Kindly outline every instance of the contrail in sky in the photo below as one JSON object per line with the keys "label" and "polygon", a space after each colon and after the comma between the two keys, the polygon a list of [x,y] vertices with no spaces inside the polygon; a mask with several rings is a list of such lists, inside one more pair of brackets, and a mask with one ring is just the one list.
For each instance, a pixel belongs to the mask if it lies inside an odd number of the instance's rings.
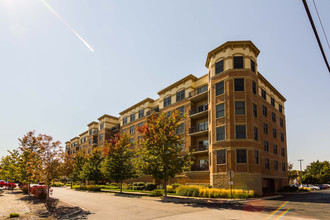
{"label": "contrail in sky", "polygon": [[94,50],[80,35],[65,21],[51,6],[44,0],[40,0],[54,15],[58,18],[73,32],[85,45],[91,52],[94,52]]}

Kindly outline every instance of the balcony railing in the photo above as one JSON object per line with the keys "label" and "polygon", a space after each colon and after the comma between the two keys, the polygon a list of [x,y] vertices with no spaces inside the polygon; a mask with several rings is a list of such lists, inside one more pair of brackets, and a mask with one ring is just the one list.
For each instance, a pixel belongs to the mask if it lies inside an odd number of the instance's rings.
{"label": "balcony railing", "polygon": [[203,164],[193,164],[191,167],[191,171],[208,171],[209,169],[209,164],[207,163]]}
{"label": "balcony railing", "polygon": [[206,85],[203,86],[198,88],[194,90],[189,93],[189,98],[193,97],[207,91],[208,90],[208,86]]}
{"label": "balcony railing", "polygon": [[120,129],[120,125],[119,125],[112,127],[112,131],[116,131]]}
{"label": "balcony railing", "polygon": [[189,114],[190,116],[196,114],[207,111],[208,109],[208,104],[204,104],[206,105],[202,105],[195,108],[192,108],[190,111],[189,109]]}
{"label": "balcony railing", "polygon": [[190,146],[189,149],[190,152],[193,152],[204,151],[208,150],[208,145],[193,145],[195,146]]}
{"label": "balcony railing", "polygon": [[190,128],[189,127],[189,132],[190,134],[199,132],[203,131],[207,131],[208,129],[208,122],[205,122],[198,125],[199,126],[194,126]]}
{"label": "balcony railing", "polygon": [[157,107],[151,110],[146,112],[146,116],[150,115],[155,112],[159,112],[159,107]]}

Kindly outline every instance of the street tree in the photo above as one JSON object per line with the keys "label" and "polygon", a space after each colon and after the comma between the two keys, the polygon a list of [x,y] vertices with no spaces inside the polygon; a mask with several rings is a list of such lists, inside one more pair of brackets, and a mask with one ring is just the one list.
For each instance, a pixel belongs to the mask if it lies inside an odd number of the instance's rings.
{"label": "street tree", "polygon": [[138,128],[138,130],[142,137],[139,142],[140,147],[138,149],[138,158],[139,164],[144,173],[152,175],[156,180],[163,180],[165,198],[167,195],[167,183],[169,179],[175,177],[175,175],[180,174],[187,170],[190,164],[189,159],[189,154],[183,152],[181,145],[183,144],[182,137],[176,133],[181,123],[180,122],[185,118],[177,112],[175,112],[170,116],[165,113],[153,113],[151,116],[147,117],[147,123],[144,125]]}
{"label": "street tree", "polygon": [[117,134],[108,142],[107,142],[103,148],[104,160],[102,164],[102,171],[105,177],[110,180],[113,180],[120,183],[120,193],[122,193],[122,184],[123,180],[134,177],[136,173],[134,168],[133,159],[135,155],[133,150],[129,147],[133,144],[130,141],[130,137],[125,134],[121,135]]}
{"label": "street tree", "polygon": [[87,159],[85,164],[83,165],[82,170],[80,175],[82,180],[92,181],[92,182],[97,184],[99,181],[103,179],[103,176],[101,170],[101,164],[103,160],[103,157],[101,149],[98,147],[97,147],[93,149],[91,153],[87,155]]}
{"label": "street tree", "polygon": [[303,173],[302,180],[302,182],[307,184],[326,183],[330,183],[330,163],[329,161],[325,161],[321,162],[318,160],[315,162],[313,162],[308,165]]}
{"label": "street tree", "polygon": [[86,155],[85,152],[81,151],[78,151],[73,157],[73,161],[72,172],[71,177],[72,181],[79,181],[79,182],[81,186],[81,182],[85,181],[84,176],[82,173],[83,168],[87,161]]}

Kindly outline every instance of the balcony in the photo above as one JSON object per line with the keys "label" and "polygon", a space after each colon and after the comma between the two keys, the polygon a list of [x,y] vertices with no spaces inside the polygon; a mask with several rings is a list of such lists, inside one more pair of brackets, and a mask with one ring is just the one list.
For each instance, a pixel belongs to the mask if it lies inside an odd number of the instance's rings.
{"label": "balcony", "polygon": [[208,87],[209,86],[205,85],[203,86],[198,88],[194,90],[189,93],[189,99],[192,101],[198,102],[203,100],[207,99]]}
{"label": "balcony", "polygon": [[118,132],[120,128],[120,125],[117,125],[111,128],[112,132]]}
{"label": "balcony", "polygon": [[207,163],[203,164],[193,164],[191,167],[191,171],[209,171],[209,164]]}
{"label": "balcony", "polygon": [[202,136],[208,133],[208,122],[203,122],[205,123],[201,123],[197,126],[194,126],[190,128],[189,129],[189,135],[192,136]]}
{"label": "balcony", "polygon": [[157,107],[151,110],[146,112],[146,116],[148,116],[155,112],[157,112],[155,113],[159,112],[159,107]]}
{"label": "balcony", "polygon": [[204,104],[204,105],[199,106],[195,108],[192,108],[189,112],[189,117],[195,119],[199,119],[204,118],[208,116],[208,104]]}
{"label": "balcony", "polygon": [[192,145],[194,146],[190,146],[189,149],[190,152],[199,153],[209,152],[208,151],[209,148],[208,145]]}

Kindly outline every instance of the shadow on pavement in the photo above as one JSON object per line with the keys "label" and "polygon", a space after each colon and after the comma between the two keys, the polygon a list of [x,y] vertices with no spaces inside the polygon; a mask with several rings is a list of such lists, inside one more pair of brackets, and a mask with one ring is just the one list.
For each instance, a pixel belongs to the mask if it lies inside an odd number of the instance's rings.
{"label": "shadow on pavement", "polygon": [[287,201],[292,202],[311,203],[321,203],[330,204],[330,190],[320,190],[322,191],[317,191],[301,194],[283,194],[283,197],[276,198],[272,199],[268,199],[271,201]]}

